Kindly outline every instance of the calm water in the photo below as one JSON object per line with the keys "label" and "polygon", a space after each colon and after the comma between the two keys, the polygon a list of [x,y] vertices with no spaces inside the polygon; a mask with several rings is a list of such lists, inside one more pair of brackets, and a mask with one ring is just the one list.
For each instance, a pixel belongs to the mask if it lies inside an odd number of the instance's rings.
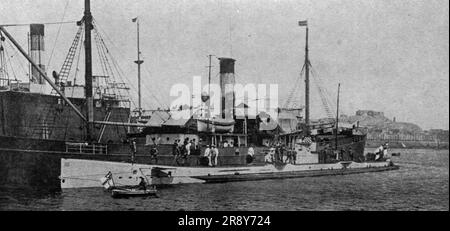
{"label": "calm water", "polygon": [[258,181],[252,182],[241,182],[218,184],[199,184],[174,186],[158,190],[158,197],[148,198],[114,199],[101,189],[78,189],[55,193],[28,191],[22,191],[10,189],[0,189],[0,210],[178,210],[182,209],[187,210],[449,210],[449,150],[393,150],[393,152],[401,152],[402,156],[392,159],[400,166],[400,170],[384,172],[340,176]]}

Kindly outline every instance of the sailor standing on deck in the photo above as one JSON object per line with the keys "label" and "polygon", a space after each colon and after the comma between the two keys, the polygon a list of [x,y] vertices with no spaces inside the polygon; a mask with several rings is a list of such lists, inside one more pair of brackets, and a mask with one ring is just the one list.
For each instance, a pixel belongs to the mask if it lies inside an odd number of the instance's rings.
{"label": "sailor standing on deck", "polygon": [[180,141],[181,147],[180,147],[181,149],[181,153],[184,157],[185,156],[187,155],[186,146],[188,144],[189,140],[189,138],[185,138],[182,144],[181,143]]}
{"label": "sailor standing on deck", "polygon": [[189,156],[191,153],[191,146],[192,144],[188,139],[185,143],[185,151],[187,156]]}
{"label": "sailor standing on deck", "polygon": [[382,158],[382,157],[384,153],[384,145],[381,145],[381,146],[377,148],[374,152],[375,156],[375,160],[377,160],[381,158]]}
{"label": "sailor standing on deck", "polygon": [[253,144],[251,144],[249,148],[248,148],[246,160],[247,164],[251,164],[253,162],[254,158],[254,151]]}
{"label": "sailor standing on deck", "polygon": [[144,178],[142,177],[140,177],[140,184],[139,182],[138,189],[140,190],[144,190],[145,192],[147,184]]}
{"label": "sailor standing on deck", "polygon": [[214,145],[212,145],[211,156],[211,160],[214,160],[212,164],[212,166],[217,166],[218,162],[217,160],[218,158],[219,152],[218,148]]}
{"label": "sailor standing on deck", "polygon": [[130,139],[129,143],[130,145],[131,156],[131,160],[134,164],[136,152],[136,142],[135,138],[131,138],[133,139]]}
{"label": "sailor standing on deck", "polygon": [[190,141],[189,150],[189,155],[195,155],[195,145],[194,140],[192,140]]}
{"label": "sailor standing on deck", "polygon": [[211,159],[211,150],[209,145],[207,145],[204,153],[204,157],[207,157],[208,159],[208,165],[211,166],[212,166]]}
{"label": "sailor standing on deck", "polygon": [[383,147],[383,157],[388,158],[388,143],[385,143]]}
{"label": "sailor standing on deck", "polygon": [[272,163],[274,162],[274,158],[275,152],[276,151],[274,147],[271,147],[269,150],[268,154],[265,157],[265,162],[268,163]]}
{"label": "sailor standing on deck", "polygon": [[350,160],[350,161],[354,161],[354,154],[352,148],[353,147],[349,147],[348,152]]}
{"label": "sailor standing on deck", "polygon": [[280,162],[280,144],[278,141],[275,145],[275,153],[274,158],[276,162]]}
{"label": "sailor standing on deck", "polygon": [[335,150],[333,151],[336,161],[340,161],[340,157],[341,159],[340,154],[338,150]]}

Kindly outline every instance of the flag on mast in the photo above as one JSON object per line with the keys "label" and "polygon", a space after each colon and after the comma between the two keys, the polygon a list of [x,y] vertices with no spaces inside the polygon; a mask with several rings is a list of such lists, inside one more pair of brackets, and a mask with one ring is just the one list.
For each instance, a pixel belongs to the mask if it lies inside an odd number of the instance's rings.
{"label": "flag on mast", "polygon": [[132,22],[136,22],[137,21],[137,17],[135,18],[134,19],[133,17]]}
{"label": "flag on mast", "polygon": [[299,22],[299,26],[307,26],[307,20],[303,20],[305,21],[299,21],[298,24]]}

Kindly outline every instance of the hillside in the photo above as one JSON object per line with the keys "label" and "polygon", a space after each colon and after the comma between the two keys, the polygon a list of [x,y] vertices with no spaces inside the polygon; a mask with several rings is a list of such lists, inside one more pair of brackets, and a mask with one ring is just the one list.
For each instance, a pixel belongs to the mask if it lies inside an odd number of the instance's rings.
{"label": "hillside", "polygon": [[368,110],[360,110],[356,112],[356,114],[351,116],[343,115],[340,116],[340,121],[352,124],[359,122],[359,126],[368,128],[369,132],[376,132],[380,133],[382,132],[389,131],[392,133],[413,134],[422,132],[422,129],[417,125],[412,123],[404,122],[397,122],[385,117],[383,112],[379,112]]}

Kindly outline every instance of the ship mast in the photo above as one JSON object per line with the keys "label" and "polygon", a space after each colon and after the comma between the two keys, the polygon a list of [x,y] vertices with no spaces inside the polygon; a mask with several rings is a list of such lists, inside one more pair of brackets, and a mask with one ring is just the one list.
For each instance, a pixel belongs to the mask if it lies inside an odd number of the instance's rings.
{"label": "ship mast", "polygon": [[93,28],[92,21],[92,17],[90,9],[90,0],[85,0],[84,22],[85,24],[85,43],[84,41],[85,49],[85,89],[87,109],[87,113],[86,117],[88,121],[87,132],[87,141],[90,142],[93,138],[94,111],[93,104],[93,92],[92,87],[93,89],[92,78],[92,50],[91,35],[91,31]]}
{"label": "ship mast", "polygon": [[138,113],[139,119],[140,119],[142,115],[141,96],[141,65],[144,61],[140,59],[140,53],[141,55],[140,49],[139,22],[138,18],[137,17],[131,20],[134,22],[136,22],[137,26],[137,59],[138,60],[134,61],[138,66]]}
{"label": "ship mast", "polygon": [[310,118],[309,91],[309,59],[308,50],[309,52],[308,45],[308,27],[306,27],[306,37],[305,56],[305,114],[306,132],[307,135],[310,135]]}
{"label": "ship mast", "polygon": [[338,84],[337,101],[336,121],[336,125],[335,142],[335,150],[339,149],[338,148],[338,137],[339,121],[339,105],[340,89],[340,83]]}
{"label": "ship mast", "polygon": [[305,56],[304,64],[305,72],[305,118],[306,130],[305,132],[306,136],[310,136],[310,119],[309,90],[310,90],[309,85],[309,67],[310,63],[309,61],[308,34],[308,25],[306,20],[304,21],[299,21],[299,26],[306,26],[306,35]]}
{"label": "ship mast", "polygon": [[[209,96],[208,103],[208,107],[207,116],[208,120],[209,120],[211,116],[210,117],[211,99],[211,92],[210,88],[211,84],[211,70],[212,66],[211,63],[211,59],[213,55],[208,55],[209,60],[208,71],[208,98]],[[207,131],[209,131],[209,122],[207,124]]]}

